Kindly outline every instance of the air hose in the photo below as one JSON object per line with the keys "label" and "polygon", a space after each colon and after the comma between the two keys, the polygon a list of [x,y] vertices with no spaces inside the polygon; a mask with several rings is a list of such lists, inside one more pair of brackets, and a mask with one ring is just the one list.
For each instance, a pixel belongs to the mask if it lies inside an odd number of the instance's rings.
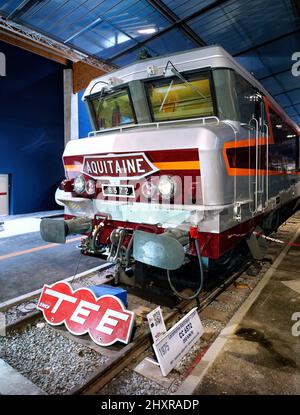
{"label": "air hose", "polygon": [[177,291],[174,286],[171,280],[170,271],[171,270],[167,269],[167,274],[168,280],[170,287],[176,296],[184,300],[192,300],[198,297],[203,287],[204,277],[204,273],[203,268],[198,240],[194,239],[199,264],[200,274],[200,280],[199,287],[195,293],[193,295],[189,296],[184,296]]}
{"label": "air hose", "polygon": [[104,224],[100,223],[95,230],[92,237],[91,245],[94,252],[100,251],[99,250],[99,249],[97,245],[97,238],[100,231],[103,225]]}

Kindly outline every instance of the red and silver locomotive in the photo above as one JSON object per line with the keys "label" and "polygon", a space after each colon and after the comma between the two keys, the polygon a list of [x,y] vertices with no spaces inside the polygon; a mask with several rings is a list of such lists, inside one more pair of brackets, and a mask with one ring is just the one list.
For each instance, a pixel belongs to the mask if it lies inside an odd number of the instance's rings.
{"label": "red and silver locomotive", "polygon": [[[41,234],[46,241],[65,242],[66,235],[76,233],[88,235],[81,244],[82,253],[102,257],[118,265],[120,278],[126,283],[147,289],[151,286],[163,287],[166,282],[176,292],[172,278],[177,276],[177,288],[194,287],[197,295],[202,285],[203,270],[217,266],[226,267],[235,260],[245,241],[258,225],[268,235],[298,208],[300,197],[299,148],[299,130],[260,83],[220,47],[214,46],[152,59],[143,60],[92,81],[85,92],[84,97],[94,128],[87,138],[69,141],[63,155],[66,177],[55,194],[57,202],[65,208],[65,219],[44,219],[41,224]],[[193,279],[193,266],[200,267],[200,285]]]}

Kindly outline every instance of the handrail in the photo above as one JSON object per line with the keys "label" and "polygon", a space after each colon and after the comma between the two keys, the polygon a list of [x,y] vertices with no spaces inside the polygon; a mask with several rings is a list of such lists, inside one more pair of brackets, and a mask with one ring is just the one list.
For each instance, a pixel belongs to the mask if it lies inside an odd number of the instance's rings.
{"label": "handrail", "polygon": [[149,123],[133,124],[111,128],[92,131],[88,133],[88,137],[95,136],[102,133],[114,131],[118,131],[122,133],[124,129],[125,130],[132,129],[132,128],[151,127],[155,126],[157,128],[164,125],[169,124],[189,123],[197,121],[201,121],[203,126],[204,125],[205,125],[207,121],[214,121],[218,123],[220,122],[219,118],[215,116],[211,116],[207,117],[202,117],[186,119],[169,121],[153,122]]}
{"label": "handrail", "polygon": [[263,126],[265,127],[266,131],[265,130],[266,138],[266,197],[265,206],[268,206],[269,198],[269,129],[267,123],[264,123]]}
{"label": "handrail", "polygon": [[[255,125],[255,141],[256,145],[255,160],[255,182],[254,201],[254,209],[252,212],[253,214],[257,212],[258,208],[258,159],[258,152],[259,138],[258,133],[259,135],[259,125],[258,120],[255,117],[251,118],[249,122],[249,127],[253,121]],[[251,179],[251,177],[249,174],[249,184]],[[250,156],[250,151],[249,154]],[[249,190],[250,192],[250,187]]]}

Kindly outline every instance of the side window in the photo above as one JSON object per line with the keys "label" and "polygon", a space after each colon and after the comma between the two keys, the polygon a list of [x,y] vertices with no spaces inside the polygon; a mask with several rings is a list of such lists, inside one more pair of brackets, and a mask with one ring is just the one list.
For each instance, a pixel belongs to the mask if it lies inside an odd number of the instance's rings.
{"label": "side window", "polygon": [[235,85],[234,70],[214,68],[212,72],[213,76],[215,95],[216,93],[216,101],[218,113],[219,120],[232,120],[239,121],[239,114],[237,108],[235,94]]}
{"label": "side window", "polygon": [[252,118],[256,118],[258,120],[261,115],[260,112],[260,104],[261,100],[258,94],[256,89],[246,80],[242,77],[239,74],[235,73],[235,92],[237,104],[239,111],[239,121],[243,123],[248,123]]}
{"label": "side window", "polygon": [[275,144],[276,143],[280,143],[285,142],[288,140],[295,139],[297,136],[296,132],[273,110],[270,107],[270,115],[273,134]]}
{"label": "side window", "polygon": [[273,131],[274,145],[270,145],[269,149],[270,165],[273,170],[277,170],[289,172],[293,172],[297,169],[298,147],[297,140],[298,142],[296,131],[285,122],[283,118],[279,115],[271,108],[269,108],[272,131]]}

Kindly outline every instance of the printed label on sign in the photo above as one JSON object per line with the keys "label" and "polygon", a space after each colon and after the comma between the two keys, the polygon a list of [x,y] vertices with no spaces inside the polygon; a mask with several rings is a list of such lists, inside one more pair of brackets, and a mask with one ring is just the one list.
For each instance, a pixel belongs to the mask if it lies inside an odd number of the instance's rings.
{"label": "printed label on sign", "polygon": [[126,154],[90,156],[85,156],[83,162],[83,167],[82,172],[95,179],[116,178],[120,177],[124,180],[136,179],[140,179],[159,170],[150,161],[144,153],[128,153]]}
{"label": "printed label on sign", "polygon": [[87,288],[81,288],[74,291],[68,283],[64,282],[58,282],[50,286],[45,285],[39,300],[37,308],[41,310],[47,322],[52,325],[60,325],[64,323],[67,329],[74,335],[81,335],[89,333],[94,342],[102,346],[107,346],[119,341],[126,344],[129,342],[134,322],[134,313],[125,309],[122,302],[116,297],[111,295],[106,295],[102,296],[97,299],[92,291]]}
{"label": "printed label on sign", "polygon": [[158,307],[146,315],[148,316],[147,317],[152,336],[154,342],[156,342],[162,334],[166,333],[166,327],[163,319],[162,312],[160,307]]}
{"label": "printed label on sign", "polygon": [[170,372],[181,360],[188,352],[191,348],[202,335],[204,330],[197,311],[197,308],[194,308],[178,322],[153,345],[154,350],[162,372],[163,376],[167,376]]}

